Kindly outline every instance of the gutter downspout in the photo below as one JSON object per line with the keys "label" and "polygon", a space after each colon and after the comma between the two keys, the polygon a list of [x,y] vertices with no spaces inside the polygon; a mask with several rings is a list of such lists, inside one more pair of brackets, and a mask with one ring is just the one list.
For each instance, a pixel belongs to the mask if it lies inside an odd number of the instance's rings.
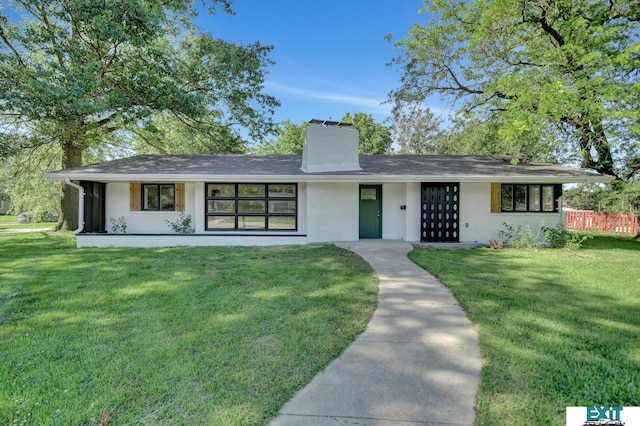
{"label": "gutter downspout", "polygon": [[76,235],[80,233],[83,232],[85,223],[84,220],[84,200],[85,194],[84,190],[81,186],[71,182],[69,178],[65,178],[64,183],[78,190],[79,191],[78,212],[78,229],[74,231]]}
{"label": "gutter downspout", "polygon": [[561,229],[566,230],[567,220],[566,213],[563,208],[563,203],[564,195],[562,195],[557,199],[558,205],[558,210],[560,214],[561,220]]}

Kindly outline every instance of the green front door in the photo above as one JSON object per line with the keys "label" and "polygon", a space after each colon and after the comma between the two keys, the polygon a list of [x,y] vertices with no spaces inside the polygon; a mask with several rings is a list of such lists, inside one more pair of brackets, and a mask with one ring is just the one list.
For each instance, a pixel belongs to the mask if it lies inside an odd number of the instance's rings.
{"label": "green front door", "polygon": [[382,224],[382,189],[381,185],[361,185],[359,193],[360,200],[359,203],[359,238],[381,238]]}

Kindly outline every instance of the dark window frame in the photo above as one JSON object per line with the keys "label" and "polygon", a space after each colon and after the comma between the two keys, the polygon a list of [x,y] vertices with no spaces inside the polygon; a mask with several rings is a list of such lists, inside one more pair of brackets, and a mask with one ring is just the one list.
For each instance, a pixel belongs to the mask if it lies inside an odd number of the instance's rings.
{"label": "dark window frame", "polygon": [[[501,183],[500,193],[501,209],[501,213],[559,213],[558,199],[562,196],[562,184],[555,184],[533,183],[529,184],[515,183]],[[545,209],[545,188],[552,188],[553,196],[553,210]],[[532,192],[532,187],[539,189],[538,201],[538,209],[535,208],[535,202],[532,202],[531,196]],[[505,195],[510,196],[510,202],[505,204]],[[519,199],[516,195],[523,194],[524,200]]]}
{"label": "dark window frame", "polygon": [[[205,182],[205,201],[204,205],[205,223],[205,231],[230,232],[297,232],[298,228],[298,183],[277,182],[271,183],[249,182]],[[278,213],[270,212],[269,206],[270,202],[281,202],[283,201],[294,202],[294,213]],[[295,192],[294,196],[283,197],[273,196],[269,195],[269,186],[293,186]],[[241,217],[264,217],[264,228],[239,227],[239,222]],[[226,217],[233,218],[233,227],[227,228],[213,228],[209,227],[209,217]],[[232,202],[233,207],[232,211],[224,211],[213,213],[209,211],[209,201],[223,201]],[[293,218],[294,224],[294,228],[270,228],[270,218],[279,218],[277,217]],[[264,202],[264,211],[254,212],[245,212],[239,211],[240,202]],[[233,195],[210,195],[209,185],[233,185]],[[264,186],[264,195],[240,195],[239,186]]]}
{"label": "dark window frame", "polygon": [[[143,211],[154,211],[163,212],[176,211],[176,188],[174,183],[141,183],[140,190],[140,195],[141,199],[140,210]],[[145,187],[157,187],[157,208],[148,208],[145,198]],[[161,196],[162,192],[162,187],[171,187],[173,190],[173,200],[171,209],[162,208]]]}

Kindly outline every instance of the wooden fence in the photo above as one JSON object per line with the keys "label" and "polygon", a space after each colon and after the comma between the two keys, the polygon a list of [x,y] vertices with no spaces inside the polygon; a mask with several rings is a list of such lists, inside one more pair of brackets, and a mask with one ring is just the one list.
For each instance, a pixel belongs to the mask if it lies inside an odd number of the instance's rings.
{"label": "wooden fence", "polygon": [[601,232],[631,235],[635,236],[638,232],[638,219],[633,213],[609,212],[583,211],[563,211],[566,218],[566,228],[576,230]]}

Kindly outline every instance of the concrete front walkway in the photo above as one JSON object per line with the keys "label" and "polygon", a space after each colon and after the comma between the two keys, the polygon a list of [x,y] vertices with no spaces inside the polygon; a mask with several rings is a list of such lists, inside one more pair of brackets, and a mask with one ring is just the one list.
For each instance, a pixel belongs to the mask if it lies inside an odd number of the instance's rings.
{"label": "concrete front walkway", "polygon": [[410,261],[406,255],[412,248],[409,243],[398,241],[364,240],[357,242],[336,244],[358,254],[373,266],[379,278],[379,292],[378,307],[365,330],[345,351],[293,397],[270,423],[271,426],[306,425],[310,426],[331,425],[471,425],[475,421],[474,402],[479,382],[481,361],[478,338],[472,325],[449,291],[436,279]]}

